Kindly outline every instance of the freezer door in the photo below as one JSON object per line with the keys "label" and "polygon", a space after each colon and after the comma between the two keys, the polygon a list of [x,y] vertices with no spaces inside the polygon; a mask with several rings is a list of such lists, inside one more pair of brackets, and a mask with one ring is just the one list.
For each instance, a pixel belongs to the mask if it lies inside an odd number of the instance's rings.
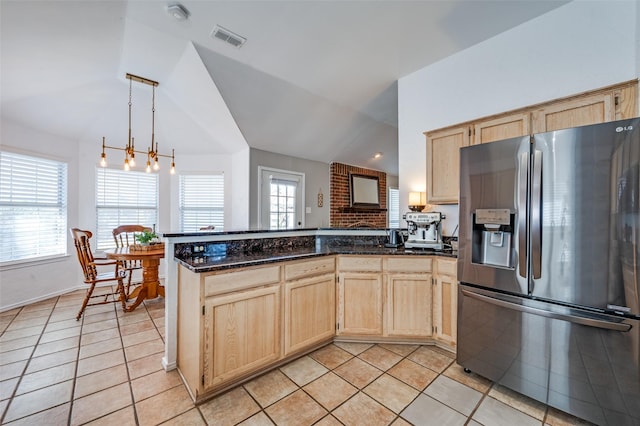
{"label": "freezer door", "polygon": [[535,135],[532,153],[531,182],[531,294],[536,297],[582,306],[640,315],[638,278],[640,261],[639,169],[640,163],[640,118]]}
{"label": "freezer door", "polygon": [[520,294],[528,294],[527,224],[527,215],[530,138],[524,137],[461,148],[460,155],[460,175],[458,279],[460,281]]}
{"label": "freezer door", "polygon": [[458,337],[457,360],[458,364],[513,390],[554,407],[600,425],[640,425],[640,321],[584,311],[487,291],[460,285],[458,297]]}

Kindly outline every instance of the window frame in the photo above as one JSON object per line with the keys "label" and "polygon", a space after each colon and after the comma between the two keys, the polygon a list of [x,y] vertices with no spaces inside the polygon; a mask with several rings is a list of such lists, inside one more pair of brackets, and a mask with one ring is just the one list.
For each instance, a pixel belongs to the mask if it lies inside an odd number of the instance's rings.
{"label": "window frame", "polygon": [[[224,231],[225,227],[225,176],[224,172],[212,172],[200,173],[195,172],[191,173],[181,173],[179,177],[178,188],[178,226],[181,232],[194,232],[200,229],[195,229],[185,230],[184,216],[185,208],[183,205],[184,200],[183,195],[184,180],[188,180],[190,178],[201,178],[210,177],[214,179],[221,178],[221,182],[215,183],[213,181],[214,189],[221,189],[221,194],[218,194],[218,199],[222,201],[222,205],[218,207],[207,206],[207,208],[191,207],[190,206],[185,209],[188,211],[218,212],[218,216],[221,214],[222,221],[219,225],[214,219],[213,223],[202,223],[196,227],[214,225],[216,231]],[[215,203],[214,199],[209,200]]]}
{"label": "window frame", "polygon": [[[400,229],[400,223],[401,219],[399,197],[400,199],[400,192],[398,188],[388,187],[388,192],[387,196],[388,204],[387,224],[388,228],[393,229]],[[392,195],[392,191],[396,192],[395,198],[397,202],[397,222],[392,223],[391,217],[393,210],[392,202],[394,198]]]}
{"label": "window frame", "polygon": [[[269,230],[292,230],[297,228],[296,224],[297,220],[297,195],[299,182],[292,180],[280,178],[275,178],[271,180],[269,189],[270,197]],[[287,226],[283,228],[280,225],[283,219]],[[277,204],[277,209],[273,211],[272,207]],[[281,188],[284,188],[285,194],[281,194]],[[274,195],[274,184],[276,187],[276,192]],[[284,210],[279,209],[284,204]],[[274,196],[276,200],[274,203]],[[274,222],[276,226],[274,228]]]}
{"label": "window frame", "polygon": [[[157,173],[149,173],[142,171],[126,171],[114,168],[95,166],[95,231],[94,236],[95,240],[92,244],[93,250],[100,251],[116,247],[111,233],[112,229],[118,226],[128,224],[138,224],[150,227],[156,227],[159,219],[159,177]],[[151,184],[141,179],[143,182],[137,182],[136,192],[144,194],[153,193],[155,198],[155,206],[151,208],[151,203],[145,206],[144,204],[138,205],[126,203],[108,203],[101,204],[100,196],[101,188],[101,173],[118,175],[124,179],[118,181],[118,186],[127,183],[127,178],[136,177],[140,178],[145,177],[153,178],[156,181]],[[101,211],[115,210],[119,216],[121,212],[135,212],[136,219],[130,220],[129,219],[112,221],[107,228],[103,229],[104,225],[101,224]],[[141,212],[150,211],[153,213],[148,216],[150,223],[140,219]],[[147,186],[155,186],[154,191],[141,191]],[[105,176],[104,179],[113,179],[113,176]],[[118,197],[114,196],[113,199],[121,199],[118,192]],[[112,197],[110,193],[108,197]]]}
{"label": "window frame", "polygon": [[[69,256],[68,248],[69,160],[40,153],[7,149],[3,147],[0,151],[3,163],[7,156],[15,159],[6,161],[15,162],[22,158],[23,167],[27,173],[31,173],[30,177],[22,177],[22,183],[17,183],[23,194],[34,194],[43,193],[42,198],[52,198],[46,196],[45,191],[49,194],[56,192],[55,203],[35,200],[18,202],[3,198],[14,198],[15,168],[13,163],[8,177],[12,184],[7,187],[0,186],[0,207],[21,206],[38,210],[52,208],[60,213],[49,216],[54,218],[53,222],[58,224],[45,229],[45,231],[51,230],[56,242],[52,247],[53,252],[39,255],[0,260],[0,269],[7,269],[27,263],[45,263]],[[32,168],[38,166],[55,170],[55,172],[43,175],[42,178],[50,178],[56,176],[54,184],[38,187],[34,182],[33,176],[39,173]],[[3,238],[2,247],[12,247],[16,245],[15,237],[12,237],[13,243],[4,240],[5,235],[0,231]],[[46,246],[40,244],[37,239],[34,251],[46,251]],[[13,225],[3,226],[3,229],[15,229],[15,221]],[[3,165],[0,173],[5,173],[8,169],[8,165]],[[38,224],[43,216],[36,213]],[[41,236],[41,232],[29,230],[30,233],[37,232]],[[29,238],[23,238],[24,242],[29,242]],[[5,178],[1,177],[0,181],[4,182]],[[39,187],[41,191],[36,191]]]}

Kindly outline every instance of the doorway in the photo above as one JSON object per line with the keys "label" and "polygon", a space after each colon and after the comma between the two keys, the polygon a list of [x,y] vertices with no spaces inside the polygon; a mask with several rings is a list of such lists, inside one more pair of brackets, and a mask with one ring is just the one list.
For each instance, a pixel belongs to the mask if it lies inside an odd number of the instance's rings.
{"label": "doorway", "polygon": [[258,166],[259,183],[258,222],[261,229],[276,230],[304,228],[304,200],[305,174],[301,173]]}

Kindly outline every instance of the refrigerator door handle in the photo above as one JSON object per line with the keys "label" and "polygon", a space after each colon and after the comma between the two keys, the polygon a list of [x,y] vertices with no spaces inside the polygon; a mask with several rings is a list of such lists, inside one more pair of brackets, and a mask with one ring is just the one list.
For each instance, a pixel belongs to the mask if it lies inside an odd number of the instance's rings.
{"label": "refrigerator door handle", "polygon": [[541,224],[542,218],[541,206],[542,190],[542,151],[535,149],[533,159],[532,191],[531,202],[531,253],[532,271],[533,279],[538,279],[541,277],[542,249],[541,245],[542,241],[542,228]]}
{"label": "refrigerator door handle", "polygon": [[462,295],[501,307],[509,309],[532,314],[549,318],[562,320],[587,326],[616,331],[627,332],[633,327],[629,324],[625,323],[617,323],[591,318],[563,314],[523,305],[513,303],[503,300],[461,289]]}
{"label": "refrigerator door handle", "polygon": [[527,276],[527,242],[526,238],[527,232],[527,217],[526,213],[527,209],[527,190],[529,153],[522,153],[520,157],[517,197],[518,209],[518,263],[519,275],[525,279]]}

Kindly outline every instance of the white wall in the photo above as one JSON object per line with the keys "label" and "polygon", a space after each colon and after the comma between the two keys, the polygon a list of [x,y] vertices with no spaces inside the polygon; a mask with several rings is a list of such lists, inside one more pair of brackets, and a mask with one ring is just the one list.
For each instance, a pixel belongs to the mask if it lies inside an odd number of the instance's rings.
{"label": "white wall", "polygon": [[[312,213],[305,213],[305,228],[329,227],[330,191],[330,164],[275,153],[251,148],[250,161],[250,196],[252,201],[250,205],[250,229],[258,229],[258,179],[258,166],[268,167],[305,174],[305,207],[310,207]],[[323,207],[317,207],[317,195],[321,188],[324,196]]]}
{"label": "white wall", "polygon": [[[225,179],[225,212],[224,216],[225,226],[227,230],[234,229],[234,220],[238,220],[235,216],[243,217],[243,212],[236,213],[234,207],[235,201],[233,196],[236,192],[237,181],[243,181],[243,175],[237,176],[234,169],[234,156],[230,155],[180,155],[176,173],[173,177],[166,173],[160,178],[160,197],[161,205],[163,199],[168,199],[162,195],[166,193],[171,193],[170,204],[161,206],[161,215],[168,212],[171,217],[165,228],[162,218],[160,220],[162,226],[158,229],[161,233],[171,231],[180,232],[179,225],[179,174],[216,173],[223,172]],[[169,180],[170,186],[168,192],[166,184]]]}
{"label": "white wall", "polygon": [[[80,143],[40,132],[3,119],[1,133],[2,149],[60,160],[68,163],[68,217],[67,228],[76,227],[83,229],[95,230],[95,169],[100,159],[100,141],[84,141]],[[248,229],[248,162],[248,148],[241,153],[232,155],[181,155],[176,158],[177,173],[173,175],[168,174],[168,163],[161,164],[164,169],[159,172],[159,222],[157,228],[159,232],[177,231],[178,227],[178,196],[179,172],[195,172],[222,171],[225,175],[225,223],[236,229]],[[84,287],[81,271],[77,261],[72,239],[68,235],[67,248],[68,255],[55,260],[23,263],[0,268],[0,311],[27,304]],[[109,163],[115,167],[120,167],[123,152],[109,151]]]}
{"label": "white wall", "polygon": [[232,160],[233,173],[232,192],[229,194],[232,211],[232,216],[230,219],[228,229],[233,229],[244,230],[249,229],[250,201],[250,149],[247,145],[247,148],[233,155]]}
{"label": "white wall", "polygon": [[[401,206],[407,206],[408,192],[426,189],[426,145],[423,132],[529,105],[586,91],[637,78],[640,72],[640,5],[638,0],[618,1],[590,1],[576,0],[557,9],[401,79],[398,86],[399,140],[399,177],[401,196]],[[442,211],[449,217],[444,224],[444,234],[451,234],[458,222],[457,205],[451,206],[434,206],[433,210]]]}
{"label": "white wall", "polygon": [[[68,162],[68,228],[75,227],[91,230],[96,230],[95,197],[95,170],[100,158],[101,144],[99,140],[82,140],[80,143],[40,132],[9,121],[2,120],[2,148],[33,155],[49,157]],[[176,155],[177,174],[172,175],[168,173],[169,165],[166,158],[160,160],[162,169],[159,173],[159,221],[157,228],[159,232],[177,231],[179,222],[178,209],[179,173],[192,172],[222,171],[225,175],[225,223],[236,229],[248,229],[248,193],[249,189],[248,176],[249,161],[247,149],[237,154],[231,155]],[[67,246],[68,256],[53,261],[25,263],[0,269],[0,311],[23,305],[85,287],[71,238],[68,236]],[[119,168],[123,160],[123,152],[108,151],[108,165]],[[165,262],[163,261],[160,274],[164,275]]]}
{"label": "white wall", "polygon": [[[72,238],[67,234],[67,255],[54,260],[43,262],[29,262],[0,268],[0,311],[41,300],[70,291],[82,285],[82,275],[76,257]],[[2,144],[1,149],[20,153],[48,158],[68,163],[68,227],[74,226],[78,221],[79,186],[78,161],[78,144],[72,141],[24,127],[11,121],[2,120],[1,138]]]}

